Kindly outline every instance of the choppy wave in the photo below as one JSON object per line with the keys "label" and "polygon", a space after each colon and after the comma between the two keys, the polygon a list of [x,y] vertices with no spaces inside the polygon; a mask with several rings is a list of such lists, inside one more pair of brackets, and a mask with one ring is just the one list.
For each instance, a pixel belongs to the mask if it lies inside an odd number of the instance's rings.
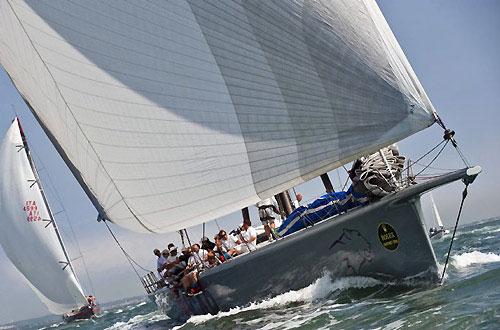
{"label": "choppy wave", "polygon": [[144,325],[145,322],[152,323],[162,321],[168,319],[168,317],[157,312],[153,312],[147,314],[141,315],[137,315],[133,317],[126,322],[117,322],[111,326],[105,329],[108,330],[128,330],[136,328],[140,326]]}
{"label": "choppy wave", "polygon": [[[301,327],[308,328],[342,328],[397,329],[409,327],[416,329],[442,328],[451,329],[490,329],[498,327],[499,296],[493,288],[500,287],[500,221],[476,224],[458,230],[463,236],[455,242],[444,282],[439,286],[425,287],[430,283],[413,279],[382,281],[364,277],[350,277],[334,279],[327,273],[308,287],[227,311],[212,315],[194,316],[181,326],[182,330],[223,328],[242,329],[289,329]],[[54,326],[60,329],[141,329],[167,329],[180,324],[157,311],[156,306],[144,297],[107,304],[97,319],[68,324],[61,323],[58,317],[41,321],[33,320],[29,323],[13,324],[17,328],[32,330]],[[449,240],[432,240],[438,259],[438,272],[442,273],[449,246]]]}
{"label": "choppy wave", "polygon": [[451,265],[458,269],[466,268],[472,265],[489,263],[496,262],[500,262],[500,255],[491,252],[485,253],[478,251],[469,252],[460,254],[452,257]]}
{"label": "choppy wave", "polygon": [[294,291],[293,290],[259,302],[255,302],[245,307],[239,307],[233,308],[226,312],[220,312],[214,316],[209,314],[193,316],[187,321],[188,323],[199,324],[215,318],[221,318],[237,314],[245,311],[274,308],[287,305],[298,301],[310,302],[326,298],[333,292],[339,290],[344,290],[352,288],[360,289],[383,284],[384,283],[373,278],[365,277],[352,277],[338,278],[334,280],[327,271],[322,277],[318,279],[312,284],[302,289]]}

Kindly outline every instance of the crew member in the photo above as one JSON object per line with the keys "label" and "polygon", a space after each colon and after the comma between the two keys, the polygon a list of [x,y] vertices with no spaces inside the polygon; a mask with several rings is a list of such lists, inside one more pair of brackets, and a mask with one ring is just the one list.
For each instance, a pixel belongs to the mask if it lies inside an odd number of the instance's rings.
{"label": "crew member", "polygon": [[161,254],[160,250],[156,249],[154,251],[154,255],[158,256],[157,257],[157,271],[160,277],[161,279],[162,277],[162,271],[164,263],[166,262],[166,258]]}
{"label": "crew member", "polygon": [[259,210],[259,216],[261,221],[264,226],[265,231],[269,241],[272,241],[275,235],[274,233],[275,225],[275,214],[280,214],[278,204],[274,196],[261,201],[256,204]]}
{"label": "crew member", "polygon": [[296,199],[297,200],[293,201],[294,208],[296,208],[300,207],[300,202],[302,201],[303,197],[301,193],[297,193],[296,195]]}
{"label": "crew member", "polygon": [[241,244],[235,247],[238,254],[253,251],[257,249],[256,244],[257,234],[255,228],[251,227],[251,222],[249,219],[245,219],[241,228],[241,231],[239,235],[240,240]]}

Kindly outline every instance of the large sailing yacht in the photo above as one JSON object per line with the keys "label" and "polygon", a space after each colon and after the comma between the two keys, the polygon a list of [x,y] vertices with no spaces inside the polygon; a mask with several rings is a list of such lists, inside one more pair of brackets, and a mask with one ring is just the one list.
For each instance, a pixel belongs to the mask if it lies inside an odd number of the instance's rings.
{"label": "large sailing yacht", "polygon": [[[0,61],[30,109],[97,209],[98,218],[136,232],[159,233],[178,231],[235,212],[386,147],[436,123],[445,128],[374,0],[264,1],[257,0],[219,1],[189,0],[161,1],[136,1],[119,4],[96,0],[55,3],[30,0],[0,1]],[[470,185],[482,169],[470,166],[417,185],[398,185],[379,200],[304,229],[222,265],[200,272],[201,294],[191,298],[163,286],[147,285],[149,294],[168,315],[181,318],[230,308],[309,285],[326,270],[333,276],[363,275],[389,278],[422,277],[435,284],[438,280],[437,262],[422,219],[420,196],[436,187],[459,179]],[[446,130],[445,140],[456,146],[452,131]]]}

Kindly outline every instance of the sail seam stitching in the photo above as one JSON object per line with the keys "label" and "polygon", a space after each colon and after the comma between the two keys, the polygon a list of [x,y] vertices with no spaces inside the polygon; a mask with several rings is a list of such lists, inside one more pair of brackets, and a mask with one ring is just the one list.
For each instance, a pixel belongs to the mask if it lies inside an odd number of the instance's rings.
{"label": "sail seam stitching", "polygon": [[35,45],[16,12],[12,6],[11,1],[7,0],[10,8],[20,25],[22,29],[29,41],[35,52],[43,64],[48,73],[52,79],[58,92],[62,99],[66,107],[73,118],[76,124],[80,130],[82,134],[87,141],[98,160],[100,165],[103,170],[115,187],[116,190],[127,208],[131,213],[139,224],[144,228],[150,232],[154,233],[154,231],[149,228],[143,223],[139,219],[135,213],[131,210],[124,197],[118,189],[114,181],[104,166],[99,156],[77,120],[64,96],[61,91],[59,87],[55,78],[35,46]]}

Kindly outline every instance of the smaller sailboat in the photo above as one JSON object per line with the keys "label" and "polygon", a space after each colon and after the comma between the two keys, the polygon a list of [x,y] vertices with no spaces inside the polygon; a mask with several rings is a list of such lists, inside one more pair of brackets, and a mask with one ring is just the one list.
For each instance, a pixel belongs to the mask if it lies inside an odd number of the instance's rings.
{"label": "smaller sailboat", "polygon": [[46,305],[50,312],[57,314],[62,314],[65,321],[90,318],[94,316],[99,308],[92,296],[86,297],[79,282],[48,203],[43,189],[23,131],[18,118],[15,118],[0,147],[0,228],[0,244],[3,248],[7,256],[42,302]]}
{"label": "smaller sailboat", "polygon": [[436,226],[429,229],[429,237],[432,238],[438,239],[443,237],[444,235],[449,233],[449,229],[445,229],[433,198],[432,193],[430,193],[430,199],[433,211],[433,216]]}

